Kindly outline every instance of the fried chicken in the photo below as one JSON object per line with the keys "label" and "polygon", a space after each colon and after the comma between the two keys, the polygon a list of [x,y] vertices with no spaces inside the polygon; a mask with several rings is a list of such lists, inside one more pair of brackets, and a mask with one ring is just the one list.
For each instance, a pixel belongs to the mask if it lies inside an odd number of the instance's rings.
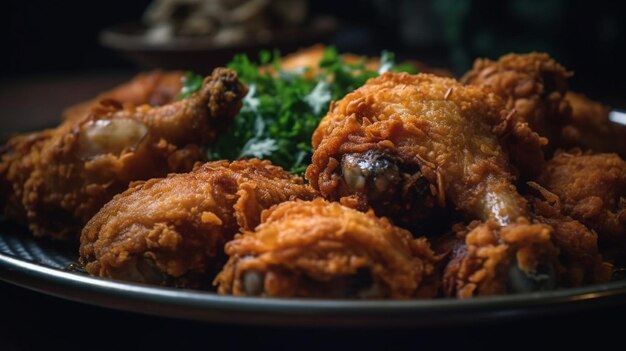
{"label": "fried chicken", "polygon": [[614,152],[619,154],[622,158],[626,156],[626,127],[612,122],[609,118],[610,108],[598,102],[592,100],[581,94],[568,91],[565,97],[571,106],[572,110],[571,118],[568,124],[563,127],[562,134],[562,144],[559,146],[566,149],[577,147],[583,150],[589,150],[595,152]]}
{"label": "fried chicken", "polygon": [[314,160],[305,173],[312,186],[328,199],[351,203],[362,209],[372,206],[379,215],[388,216],[398,223],[409,225],[428,216],[428,209],[436,205],[444,207],[447,203],[471,217],[485,220],[492,218],[504,225],[525,214],[525,202],[515,189],[507,158],[492,130],[504,113],[501,99],[479,87],[461,85],[454,80],[426,74],[411,75],[396,73],[386,73],[371,80],[333,105],[313,134]]}
{"label": "fried chicken", "polygon": [[558,201],[553,194],[549,193],[546,189],[531,181],[530,185],[540,192],[538,196],[528,196],[532,209],[532,218],[538,222],[549,225],[553,230],[552,240],[559,251],[559,263],[561,268],[558,273],[557,279],[559,286],[579,286],[585,284],[603,283],[610,280],[613,272],[613,265],[605,260],[598,247],[598,236],[596,232],[589,229],[582,223],[568,216],[563,215],[554,205],[553,201]]}
{"label": "fried chicken", "polygon": [[2,152],[0,166],[0,204],[7,216],[27,224],[35,236],[50,236],[57,239],[76,237],[86,222],[107,202],[116,194],[125,190],[131,181],[162,177],[171,172],[182,172],[191,170],[194,163],[204,158],[200,146],[213,139],[234,117],[239,110],[247,90],[233,71],[219,68],[205,79],[201,90],[187,99],[156,108],[152,108],[146,105],[125,109],[117,102],[108,100],[77,121],[68,120],[57,128],[11,139]]}
{"label": "fried chicken", "polygon": [[569,153],[563,152],[558,153],[547,164],[544,172],[537,182],[548,191],[554,194],[553,206],[566,215],[581,222],[598,233],[600,241],[609,244],[618,244],[622,246],[626,245],[626,162],[615,154],[587,154],[575,150]]}
{"label": "fried chicken", "polygon": [[556,247],[552,243],[550,227],[540,224],[531,224],[524,218],[520,218],[514,223],[503,228],[491,220],[484,223],[476,221],[466,228],[455,228],[457,232],[451,246],[450,259],[444,270],[442,282],[444,295],[464,298],[509,293],[519,293],[554,289],[556,285],[555,271],[558,266]]}
{"label": "fried chicken", "polygon": [[437,291],[437,279],[434,267],[439,258],[434,254],[425,238],[414,239],[409,232],[394,226],[386,219],[376,217],[372,212],[362,213],[338,204],[318,199],[311,201],[294,201],[283,203],[262,213],[262,223],[253,231],[245,231],[225,246],[230,259],[215,281],[221,294],[280,297],[353,298],[401,298],[434,297]]}
{"label": "fried chicken", "polygon": [[76,121],[82,118],[90,112],[92,108],[97,107],[102,100],[114,100],[124,105],[137,106],[146,104],[154,107],[164,105],[173,102],[180,93],[182,86],[183,72],[179,71],[173,71],[165,72],[158,70],[142,73],[137,75],[133,79],[97,96],[96,98],[71,106],[64,111],[63,116],[64,120]]}
{"label": "fried chicken", "polygon": [[99,276],[137,282],[194,288],[210,286],[214,274],[225,262],[223,251],[224,243],[232,238],[239,229],[250,230],[259,224],[261,211],[275,204],[292,199],[312,199],[316,193],[300,177],[294,176],[266,161],[252,159],[232,162],[220,161],[205,164],[188,173],[170,175],[166,178],[154,179],[136,184],[104,206],[85,226],[81,238],[80,257],[89,273]]}
{"label": "fried chicken", "polygon": [[560,145],[561,128],[568,122],[572,110],[564,96],[568,87],[567,80],[572,74],[545,53],[530,53],[528,54],[510,54],[502,56],[497,62],[486,59],[477,59],[472,69],[461,78],[462,83],[484,87],[497,94],[505,100],[507,108],[513,112],[507,117],[507,124],[511,125],[508,129],[515,133],[500,133],[504,139],[512,163],[516,165],[526,179],[532,179],[540,173],[543,164],[542,149],[549,141],[548,155]]}
{"label": "fried chicken", "polygon": [[[549,290],[558,287],[574,287],[586,284],[604,283],[610,281],[613,271],[613,265],[605,260],[598,247],[598,235],[580,222],[560,213],[551,203],[555,196],[534,182],[530,185],[548,198],[544,200],[534,196],[527,196],[532,209],[530,216],[533,225],[525,219],[499,230],[493,222],[481,223],[476,221],[469,226],[455,225],[453,233],[435,239],[436,253],[448,256],[443,275],[443,291],[446,296],[455,296],[461,298],[476,296]],[[518,268],[517,262],[537,262],[529,274]]]}

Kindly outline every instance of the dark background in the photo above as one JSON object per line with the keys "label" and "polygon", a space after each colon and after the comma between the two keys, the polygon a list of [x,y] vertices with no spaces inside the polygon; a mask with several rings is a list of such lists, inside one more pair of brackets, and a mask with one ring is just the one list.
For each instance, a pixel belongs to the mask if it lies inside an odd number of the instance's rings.
{"label": "dark background", "polygon": [[[400,57],[422,60],[434,65],[448,67],[458,74],[468,69],[476,56],[495,58],[510,51],[525,52],[535,50],[548,52],[568,68],[577,73],[570,83],[574,89],[613,104],[626,105],[626,70],[624,62],[626,51],[626,26],[620,1],[514,0],[496,1],[446,0],[440,1],[380,0],[360,1],[317,0],[309,2],[311,15],[329,14],[338,18],[342,23],[336,35],[328,41],[340,49],[365,54],[379,54],[382,48],[397,52]],[[25,77],[54,74],[69,74],[86,71],[137,68],[113,51],[103,48],[98,42],[98,34],[103,28],[118,23],[138,20],[149,1],[145,0],[112,0],[104,2],[82,1],[10,0],[4,2],[0,16],[2,51],[0,58],[0,75],[4,78]]]}

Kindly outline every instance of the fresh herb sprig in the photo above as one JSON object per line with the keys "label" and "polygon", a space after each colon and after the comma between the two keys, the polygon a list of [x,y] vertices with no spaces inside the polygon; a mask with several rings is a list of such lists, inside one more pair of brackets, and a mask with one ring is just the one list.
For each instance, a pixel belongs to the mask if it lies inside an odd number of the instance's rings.
{"label": "fresh herb sprig", "polygon": [[[244,55],[237,55],[227,66],[238,72],[240,79],[249,87],[249,91],[243,102],[243,107],[231,126],[212,144],[208,146],[207,155],[210,160],[237,159],[244,157],[253,157],[270,160],[275,164],[297,174],[302,174],[310,162],[312,152],[311,137],[319,122],[328,111],[330,101],[340,99],[349,92],[361,86],[369,79],[388,70],[396,70],[393,53],[382,52],[380,68],[377,72],[366,67],[366,59],[348,63],[343,61],[335,48],[329,47],[325,51],[316,74],[313,78],[307,73],[310,69],[305,68],[293,71],[281,71],[279,53],[261,52],[258,65]],[[184,81],[183,93],[188,93],[196,89],[197,78],[188,75]],[[414,73],[414,66],[404,66],[400,69]]]}

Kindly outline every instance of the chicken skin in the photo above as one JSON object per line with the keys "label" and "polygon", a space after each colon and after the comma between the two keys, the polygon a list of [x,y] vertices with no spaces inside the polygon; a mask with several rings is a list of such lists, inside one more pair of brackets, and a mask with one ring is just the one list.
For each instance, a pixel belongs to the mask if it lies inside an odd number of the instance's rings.
{"label": "chicken skin", "polygon": [[108,100],[77,121],[68,120],[57,128],[28,135],[18,136],[10,140],[2,151],[0,166],[0,204],[7,216],[27,224],[35,236],[49,236],[57,239],[76,238],[82,227],[99,209],[115,195],[125,190],[132,181],[164,176],[171,172],[182,172],[191,170],[195,162],[204,159],[200,146],[211,140],[229,124],[239,110],[247,90],[233,71],[219,68],[205,79],[201,90],[187,99],[152,109],[147,105],[125,109],[117,102]]}
{"label": "chicken skin", "polygon": [[157,70],[139,74],[129,81],[99,95],[94,99],[74,105],[66,109],[63,114],[63,119],[68,120],[75,121],[82,118],[90,112],[92,108],[97,107],[102,100],[115,100],[123,105],[138,106],[146,104],[154,107],[164,105],[173,102],[181,92],[182,84],[184,73],[180,71],[175,71],[165,72]]}
{"label": "chicken skin", "polygon": [[232,162],[220,161],[205,164],[188,173],[170,175],[166,178],[154,179],[136,184],[104,206],[85,226],[81,238],[80,257],[88,272],[94,275],[116,279],[145,283],[194,288],[210,287],[213,276],[226,260],[223,251],[224,243],[231,239],[239,229],[250,230],[259,224],[261,211],[275,204],[293,199],[312,199],[316,193],[300,177],[294,176],[266,161],[253,159]]}
{"label": "chicken skin", "polygon": [[538,191],[539,195],[535,196],[527,196],[532,209],[532,216],[535,221],[549,225],[553,230],[553,241],[559,252],[559,264],[560,268],[557,279],[559,286],[580,286],[584,284],[604,283],[610,280],[613,272],[613,265],[606,261],[600,251],[598,243],[598,234],[577,220],[563,214],[553,205],[558,200],[555,195],[551,193],[536,183],[529,184]]}
{"label": "chicken skin", "polygon": [[453,238],[443,238],[449,240],[448,247],[449,262],[445,267],[442,281],[444,295],[462,298],[510,293],[520,293],[554,289],[556,285],[555,269],[558,265],[557,256],[558,252],[552,241],[551,227],[540,224],[531,224],[524,218],[519,218],[517,222],[503,228],[491,220],[484,223],[476,221],[466,228],[455,227],[456,234]]}
{"label": "chicken skin", "polygon": [[540,173],[543,164],[542,149],[549,141],[548,155],[560,145],[561,130],[570,118],[571,108],[564,97],[568,87],[567,80],[572,74],[545,53],[530,53],[528,54],[510,54],[502,56],[497,62],[486,59],[477,59],[472,69],[461,78],[462,83],[484,87],[502,97],[511,113],[507,118],[507,122],[516,133],[501,133],[505,140],[505,144],[512,162],[526,179],[533,179]]}
{"label": "chicken skin", "polygon": [[571,153],[561,152],[557,153],[554,158],[547,163],[545,171],[537,182],[554,195],[553,205],[565,215],[581,222],[598,233],[600,241],[610,245],[617,244],[623,247],[626,243],[626,162],[615,154],[586,154],[575,150]]}
{"label": "chicken skin", "polygon": [[438,288],[435,265],[439,259],[434,254],[425,238],[414,239],[409,232],[394,226],[386,219],[376,217],[372,212],[364,213],[321,199],[310,201],[293,201],[280,204],[262,213],[262,223],[253,231],[245,231],[225,246],[230,259],[215,281],[221,294],[278,297],[335,298],[393,298],[400,299],[426,297],[434,297]]}
{"label": "chicken skin", "polygon": [[614,152],[619,154],[622,158],[626,157],[626,127],[612,122],[609,118],[610,108],[598,102],[592,100],[581,94],[568,91],[566,95],[566,99],[571,106],[572,110],[571,118],[568,124],[562,128],[562,149],[570,149],[576,147],[585,151],[588,150],[596,153],[607,152]]}

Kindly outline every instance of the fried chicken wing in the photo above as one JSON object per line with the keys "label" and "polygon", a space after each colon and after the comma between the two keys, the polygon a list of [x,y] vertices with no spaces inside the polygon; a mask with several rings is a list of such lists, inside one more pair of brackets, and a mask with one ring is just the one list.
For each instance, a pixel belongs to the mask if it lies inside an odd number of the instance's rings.
{"label": "fried chicken wing", "polygon": [[477,59],[472,69],[461,78],[462,83],[484,87],[497,94],[505,100],[507,108],[513,112],[507,117],[510,132],[501,133],[505,141],[512,163],[516,164],[523,175],[532,179],[540,173],[543,164],[542,149],[549,141],[549,153],[556,149],[560,143],[561,128],[570,118],[571,108],[564,97],[568,86],[567,79],[573,75],[545,53],[530,53],[528,54],[510,54],[502,56],[497,62],[486,59]]}
{"label": "fried chicken wing", "polygon": [[540,185],[556,196],[552,204],[565,215],[581,222],[598,233],[600,240],[607,243],[625,245],[626,241],[626,162],[615,154],[586,154],[575,150],[571,153],[559,152],[547,163],[545,171],[538,181]]}
{"label": "fried chicken wing", "polygon": [[401,298],[434,297],[437,290],[435,266],[439,258],[434,254],[425,238],[414,239],[409,232],[394,226],[386,219],[376,217],[373,212],[363,213],[338,204],[318,199],[311,201],[294,201],[283,203],[263,213],[262,222],[254,231],[245,231],[225,246],[230,259],[215,281],[221,294],[281,297],[356,298]]}
{"label": "fried chicken wing", "polygon": [[180,93],[182,86],[183,72],[177,71],[164,72],[159,70],[139,74],[129,81],[99,95],[94,99],[71,106],[63,112],[63,120],[75,121],[82,118],[90,112],[92,108],[97,107],[102,100],[114,100],[124,105],[138,106],[146,104],[154,107],[164,105],[173,102]]}
{"label": "fried chicken wing", "polygon": [[594,152],[614,152],[619,154],[622,158],[626,156],[626,127],[617,124],[610,121],[609,116],[610,108],[598,102],[592,100],[581,94],[568,91],[565,97],[571,106],[572,110],[571,118],[568,124],[563,127],[562,134],[562,148],[567,149],[577,147],[583,150],[590,150]]}
{"label": "fried chicken wing", "polygon": [[223,245],[240,229],[249,231],[259,224],[261,211],[275,204],[292,199],[312,199],[316,193],[300,177],[294,176],[266,161],[252,159],[232,162],[221,161],[204,164],[189,173],[173,174],[161,179],[154,179],[134,185],[107,204],[89,221],[82,232],[80,252],[81,262],[85,264],[88,272],[94,275],[136,282],[187,287],[209,287],[214,274],[224,263]]}
{"label": "fried chicken wing", "polygon": [[219,68],[205,79],[201,91],[187,99],[156,108],[152,108],[146,105],[125,109],[117,102],[110,100],[95,108],[89,114],[77,121],[68,120],[57,128],[11,139],[2,152],[0,166],[0,204],[8,216],[26,223],[36,236],[50,236],[58,239],[76,237],[85,223],[107,202],[116,194],[125,190],[131,181],[163,176],[171,172],[190,171],[194,163],[204,158],[200,146],[214,138],[220,130],[226,127],[239,110],[247,90],[238,79],[235,72]]}

